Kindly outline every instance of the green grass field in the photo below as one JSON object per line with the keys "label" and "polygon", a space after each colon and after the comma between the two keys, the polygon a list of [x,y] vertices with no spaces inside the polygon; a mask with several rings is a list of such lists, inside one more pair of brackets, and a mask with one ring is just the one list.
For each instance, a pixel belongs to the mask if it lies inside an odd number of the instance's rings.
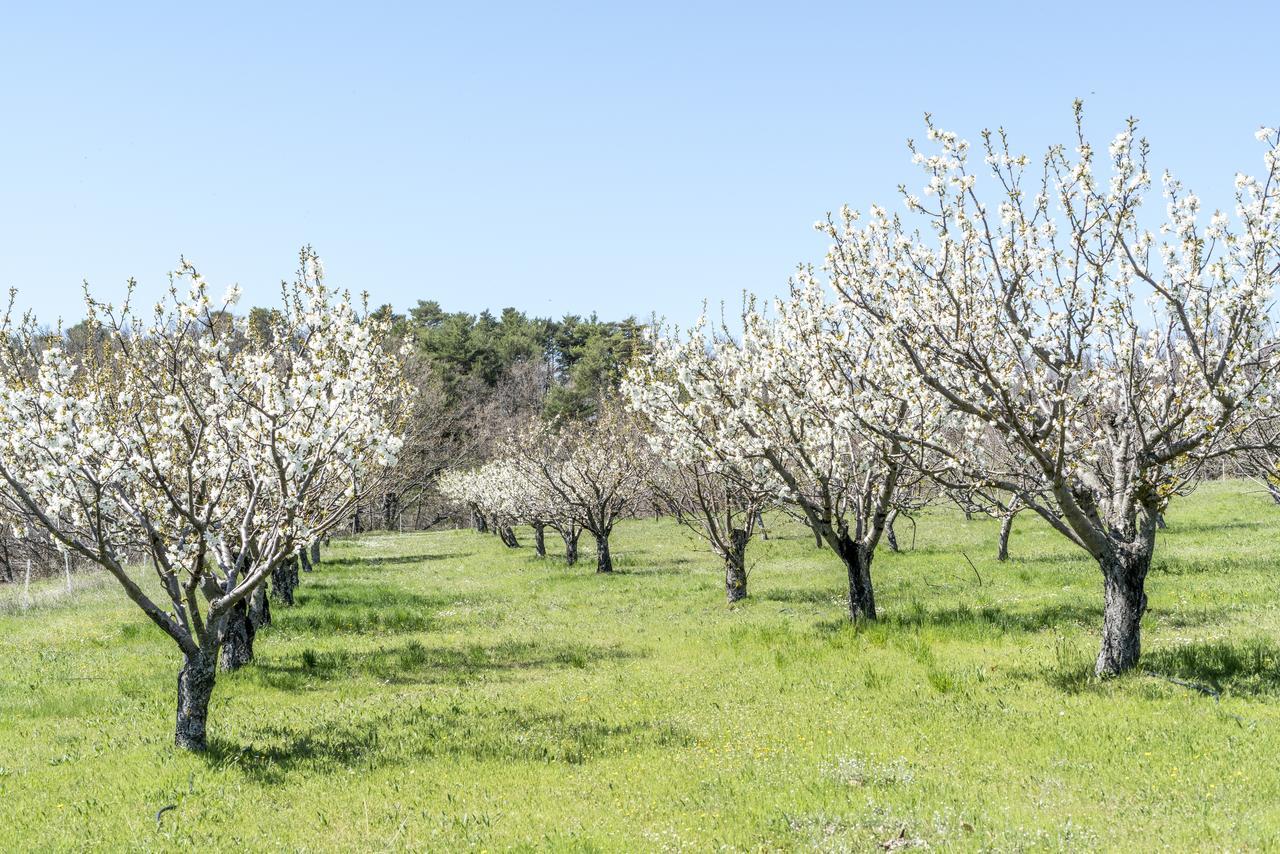
{"label": "green grass field", "polygon": [[[672,522],[627,522],[615,534],[618,573],[597,577],[588,551],[576,569],[534,557],[471,531],[369,536],[336,544],[259,641],[257,663],[218,682],[210,720],[211,752],[192,756],[172,748],[177,649],[105,580],[90,579],[73,595],[44,595],[24,613],[13,585],[0,591],[0,850],[215,848],[497,850],[898,849],[1254,850],[1280,847],[1280,510],[1249,484],[1212,484],[1172,508],[1149,585],[1142,672],[1101,684],[1090,677],[1100,616],[1100,582],[1094,565],[1030,516],[1019,517],[1008,564],[993,561],[997,523],[939,509],[921,517],[913,551],[878,555],[875,570],[882,620],[859,628],[843,622],[843,568],[801,528],[779,522],[776,539],[751,545],[751,599],[732,610],[725,605],[719,567],[702,545]],[[898,537],[909,547],[912,525],[902,522]],[[1218,698],[1169,679],[1212,687]]]}

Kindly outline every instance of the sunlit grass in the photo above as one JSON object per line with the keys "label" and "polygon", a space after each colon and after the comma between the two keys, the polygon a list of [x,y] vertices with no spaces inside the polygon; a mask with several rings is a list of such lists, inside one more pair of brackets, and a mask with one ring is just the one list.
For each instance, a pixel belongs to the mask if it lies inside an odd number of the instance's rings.
{"label": "sunlit grass", "polygon": [[[1280,510],[1246,484],[1212,484],[1171,511],[1149,586],[1142,672],[1103,684],[1091,678],[1102,594],[1094,565],[1029,516],[1019,517],[1008,564],[994,561],[996,523],[940,509],[921,516],[912,553],[878,555],[874,568],[883,620],[867,627],[844,622],[842,568],[804,530],[777,520],[772,541],[752,545],[749,601],[726,608],[719,567],[697,542],[671,522],[627,522],[616,533],[617,574],[596,576],[587,545],[582,564],[572,570],[521,551],[468,531],[398,536],[381,534],[335,544],[319,571],[304,577],[296,609],[276,608],[254,666],[218,680],[208,756],[182,755],[170,746],[177,661],[174,647],[109,587],[94,585],[23,612],[0,587],[0,850],[88,848],[177,850],[200,846],[304,849],[868,849],[917,843],[943,849],[1261,849],[1280,845],[1280,617]],[[898,539],[911,544],[911,524],[902,521]]]}

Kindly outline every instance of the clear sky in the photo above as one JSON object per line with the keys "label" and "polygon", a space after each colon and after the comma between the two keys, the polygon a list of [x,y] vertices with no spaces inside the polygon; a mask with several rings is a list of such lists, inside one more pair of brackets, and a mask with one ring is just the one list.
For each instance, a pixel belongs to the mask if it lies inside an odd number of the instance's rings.
{"label": "clear sky", "polygon": [[742,290],[777,293],[798,261],[819,260],[825,247],[811,223],[840,204],[893,203],[898,182],[920,183],[902,142],[920,133],[922,112],[976,141],[980,128],[1004,124],[1029,154],[1070,135],[1072,98],[1084,97],[1095,139],[1104,143],[1129,113],[1141,116],[1158,167],[1170,166],[1211,204],[1226,204],[1234,172],[1261,170],[1257,126],[1280,123],[1280,70],[1275,7],[1264,4],[1111,3],[868,3],[299,4],[28,5],[7,8],[0,30],[0,163],[0,286],[14,286],[43,319],[78,317],[80,281],[113,298],[131,275],[153,296],[184,253],[217,285],[239,281],[250,304],[270,304],[303,243],[314,244],[333,281],[404,309],[423,298],[468,311],[511,305],[535,313],[663,314],[680,322],[694,316],[703,297],[736,304]]}

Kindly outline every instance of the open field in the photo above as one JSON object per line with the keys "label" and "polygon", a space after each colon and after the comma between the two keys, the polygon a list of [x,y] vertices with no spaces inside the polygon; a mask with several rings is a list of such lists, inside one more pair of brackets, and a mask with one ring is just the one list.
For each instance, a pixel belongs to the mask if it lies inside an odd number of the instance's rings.
{"label": "open field", "polygon": [[[1140,672],[1101,684],[1090,677],[1101,611],[1097,567],[1029,515],[1019,516],[1008,564],[993,560],[997,523],[939,509],[921,517],[914,551],[876,557],[880,623],[857,628],[845,622],[840,563],[795,524],[751,548],[751,598],[727,609],[718,566],[709,553],[672,522],[625,522],[615,534],[618,573],[597,577],[586,541],[582,564],[572,569],[534,558],[525,533],[518,553],[472,531],[370,536],[333,545],[319,571],[304,578],[297,608],[277,608],[250,667],[219,678],[210,719],[211,752],[193,756],[171,747],[177,652],[115,589],[90,581],[71,596],[51,596],[26,613],[14,605],[18,584],[0,592],[0,850],[233,848],[494,850],[785,849],[863,850],[919,844],[936,849],[1263,849],[1280,846],[1280,509],[1250,484],[1219,482],[1174,505],[1157,548]],[[1219,699],[1169,679],[1219,689]],[[910,547],[912,526],[902,521],[898,538]]]}

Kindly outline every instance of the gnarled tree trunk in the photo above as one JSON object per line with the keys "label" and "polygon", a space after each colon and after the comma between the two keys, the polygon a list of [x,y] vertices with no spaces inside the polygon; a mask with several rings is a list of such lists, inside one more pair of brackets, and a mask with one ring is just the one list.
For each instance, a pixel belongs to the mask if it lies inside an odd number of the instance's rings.
{"label": "gnarled tree trunk", "polygon": [[1104,582],[1104,616],[1101,648],[1095,666],[1095,673],[1101,677],[1116,675],[1133,668],[1138,663],[1141,649],[1140,621],[1148,605],[1144,587],[1152,556],[1152,543],[1141,543],[1117,547],[1099,560]]}
{"label": "gnarled tree trunk", "polygon": [[894,527],[894,523],[898,514],[895,509],[888,515],[886,523],[885,534],[887,538],[887,544],[891,551],[896,553],[900,551]]}
{"label": "gnarled tree trunk", "polygon": [[1002,518],[998,541],[997,558],[998,561],[1007,561],[1009,556],[1008,545],[1015,514],[1013,513],[1007,513]]}
{"label": "gnarled tree trunk", "polygon": [[597,564],[596,573],[611,573],[613,570],[613,564],[609,544],[609,532],[606,531],[602,534],[595,534],[596,546]]}
{"label": "gnarled tree trunk", "polygon": [[310,545],[310,559],[313,567],[319,566],[321,559],[321,547],[320,542],[317,540]]}
{"label": "gnarled tree trunk", "polygon": [[265,584],[260,584],[248,599],[248,618],[255,631],[267,626],[271,623],[270,603]]}
{"label": "gnarled tree trunk", "polygon": [[747,573],[745,567],[745,557],[748,540],[747,530],[735,529],[731,533],[731,540],[728,553],[724,556],[725,560],[725,573],[726,595],[729,605],[739,601],[747,596]]}
{"label": "gnarled tree trunk", "polygon": [[546,556],[544,523],[540,522],[534,522],[532,526],[534,534],[534,542],[535,552],[538,557],[542,558]]}
{"label": "gnarled tree trunk", "polygon": [[509,548],[519,548],[519,543],[513,530],[510,525],[502,525],[497,528],[498,536],[505,546]]}
{"label": "gnarled tree trunk", "polygon": [[579,543],[580,531],[575,529],[570,532],[565,531],[561,531],[562,538],[565,546],[565,558],[567,566],[572,566],[576,564],[579,556]]}
{"label": "gnarled tree trunk", "polygon": [[291,607],[294,603],[294,591],[297,585],[296,563],[291,560],[283,560],[271,572],[271,594],[278,602]]}
{"label": "gnarled tree trunk", "polygon": [[270,606],[265,583],[257,586],[251,594],[235,605],[227,616],[220,649],[219,666],[225,672],[234,671],[251,662],[254,656],[254,645],[258,631],[271,623]]}
{"label": "gnarled tree trunk", "polygon": [[877,617],[871,573],[871,566],[873,554],[865,545],[845,535],[839,535],[836,545],[836,549],[847,569],[849,593],[849,612],[851,620],[875,620]]}
{"label": "gnarled tree trunk", "polygon": [[175,743],[180,748],[193,751],[202,751],[207,748],[206,725],[209,705],[215,685],[217,650],[202,650],[192,656],[186,656],[178,678],[178,698],[175,733]]}
{"label": "gnarled tree trunk", "polygon": [[250,614],[249,600],[246,598],[237,603],[229,613],[221,647],[220,660],[221,669],[226,672],[234,671],[251,662],[253,658],[253,650],[256,628]]}

